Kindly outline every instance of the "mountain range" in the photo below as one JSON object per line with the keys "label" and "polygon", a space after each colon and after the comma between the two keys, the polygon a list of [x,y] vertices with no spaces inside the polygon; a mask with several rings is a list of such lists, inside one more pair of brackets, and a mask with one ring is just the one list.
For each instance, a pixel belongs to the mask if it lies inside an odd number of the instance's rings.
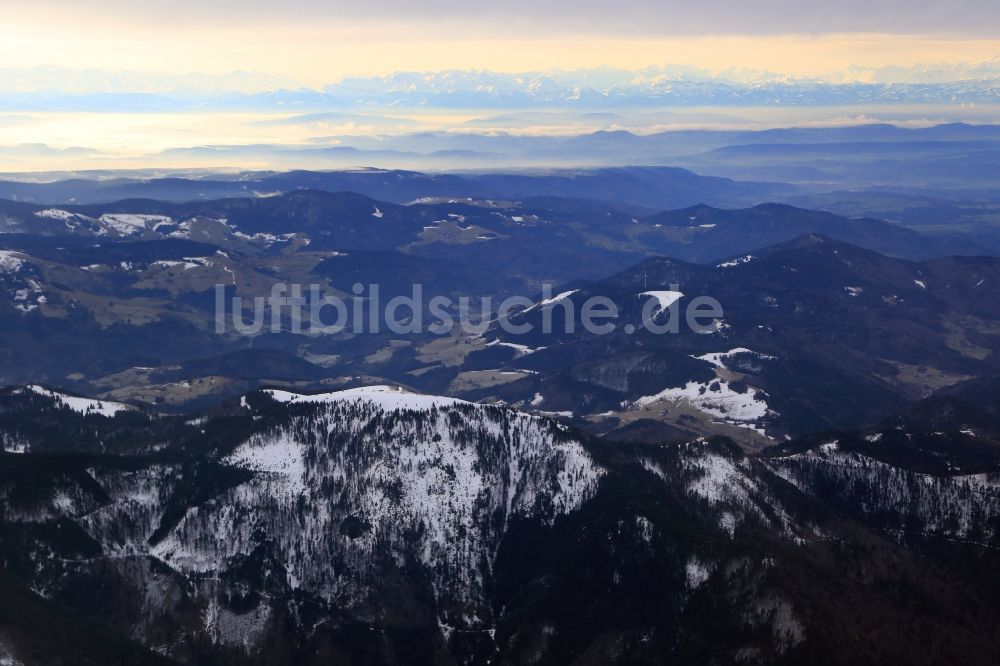
{"label": "mountain range", "polygon": [[[0,549],[5,561],[3,650],[27,664],[63,663],[72,648],[78,661],[277,663],[662,663],[665,654],[674,662],[853,663],[871,658],[928,664],[956,654],[969,663],[991,663],[997,656],[987,628],[996,623],[997,466],[997,415],[951,396],[947,408],[929,401],[880,426],[793,441],[749,456],[723,437],[671,445],[609,443],[558,423],[505,408],[376,387],[313,395],[274,390],[253,393],[201,412],[165,418],[111,402],[86,400],[28,385],[2,393]],[[62,637],[83,634],[95,621],[120,637],[68,647]],[[30,612],[12,612],[14,600],[24,600]],[[153,650],[144,656],[133,640]],[[95,599],[94,588],[113,592]]]}
{"label": "mountain range", "polygon": [[890,103],[996,103],[995,83],[1000,76],[996,58],[978,63],[903,71],[888,68],[860,73],[851,70],[835,75],[840,80],[796,78],[761,71],[733,70],[718,73],[685,66],[650,67],[636,72],[609,68],[587,70],[514,73],[468,70],[397,72],[388,76],[348,77],[321,89],[286,87],[260,91],[260,84],[273,86],[281,81],[260,81],[254,90],[253,81],[237,81],[233,88],[201,77],[197,85],[149,91],[149,82],[121,72],[99,74],[101,85],[88,91],[85,80],[97,73],[74,73],[70,83],[62,71],[47,72],[54,85],[39,89],[37,70],[27,81],[15,71],[0,72],[11,84],[1,100],[6,108],[21,111],[47,110],[100,111],[255,110],[329,108],[365,108],[504,109],[561,107],[590,109],[689,106],[822,105]]}
{"label": "mountain range", "polygon": [[[971,242],[957,238],[951,247],[970,256],[929,260],[948,246],[897,225],[775,205],[733,211],[701,206],[637,217],[598,202],[547,197],[505,202],[468,198],[399,205],[349,193],[298,191],[286,195],[185,203],[132,200],[114,203],[55,207],[9,202],[1,204],[5,228],[0,275],[6,313],[0,334],[5,382],[42,381],[115,399],[155,402],[164,407],[214,400],[272,382],[290,382],[292,388],[355,384],[367,377],[400,383],[423,391],[495,398],[583,418],[628,414],[622,425],[648,417],[629,404],[670,388],[668,381],[712,382],[712,363],[690,358],[742,349],[777,358],[772,376],[735,382],[770,395],[782,417],[770,423],[775,435],[798,434],[856,412],[853,422],[878,415],[870,407],[891,408],[951,381],[993,372],[996,263]],[[600,295],[619,305],[616,333],[597,336],[581,334],[550,340],[540,333],[511,337],[483,322],[480,332],[425,333],[411,338],[392,334],[318,336],[290,331],[287,315],[281,329],[250,337],[216,331],[216,284],[230,297],[268,297],[275,282],[318,286],[324,292],[349,297],[355,285],[379,284],[383,299],[410,294],[413,283],[423,284],[425,296],[468,297],[488,307],[511,295],[532,298],[547,284],[572,303]],[[673,286],[690,300],[698,295],[713,295],[725,309],[713,335],[628,335],[623,327],[638,325],[646,293]],[[867,387],[854,402],[838,406],[830,399],[850,384]],[[823,377],[814,394],[795,387],[805,378]],[[516,315],[537,322],[546,307]],[[688,414],[697,432],[714,426]]]}
{"label": "mountain range", "polygon": [[[220,141],[213,138],[165,139],[161,150],[143,156],[147,164],[192,164],[209,170],[98,170],[95,165],[114,165],[119,158],[100,145],[73,147],[27,144],[2,147],[0,157],[9,170],[49,157],[91,168],[81,173],[12,174],[9,182],[0,182],[0,197],[44,203],[104,203],[134,197],[181,201],[270,194],[298,189],[350,190],[399,204],[424,196],[468,196],[502,198],[547,195],[603,199],[656,209],[681,207],[701,203],[728,206],[787,200],[796,196],[874,190],[965,201],[992,201],[1000,130],[985,117],[977,124],[920,121],[917,126],[872,122],[830,127],[792,127],[761,130],[728,129],[743,124],[736,116],[706,129],[689,129],[677,114],[650,112],[637,115],[588,113],[551,117],[533,112],[498,114],[473,119],[460,131],[446,131],[434,126],[407,125],[404,119],[325,112],[294,115],[245,125],[247,141]],[[261,164],[291,172],[242,172],[227,168],[234,164]],[[402,168],[444,170],[451,173],[420,174],[397,171]],[[370,134],[358,135],[350,128],[357,124],[376,127]],[[359,164],[385,168],[389,174],[358,168]],[[701,179],[680,169],[694,170]]]}
{"label": "mountain range", "polygon": [[[626,167],[510,173],[432,174],[402,171],[203,173],[0,183],[0,266],[0,664],[714,664],[996,663],[993,630],[1000,618],[1000,299],[1000,246],[974,215],[990,216],[988,200],[940,198],[933,192],[823,190],[704,176],[674,168]],[[345,312],[345,329],[324,335],[283,311],[254,334],[219,324],[219,301],[245,322],[277,286],[298,284],[363,305]],[[410,293],[422,284],[425,301],[407,314],[406,323],[433,316],[431,297],[447,297],[446,315],[478,314],[464,327],[408,332],[363,329],[376,305]],[[582,316],[595,301],[615,310],[608,328],[587,328]],[[751,146],[767,152],[801,137],[779,132]],[[941,144],[991,129],[938,128]],[[866,214],[870,208],[895,214],[917,201],[908,223]],[[871,140],[895,145],[898,130],[868,128]],[[775,193],[846,214],[769,201]],[[719,305],[692,325],[694,307]],[[501,314],[499,302],[516,295],[521,300]]]}

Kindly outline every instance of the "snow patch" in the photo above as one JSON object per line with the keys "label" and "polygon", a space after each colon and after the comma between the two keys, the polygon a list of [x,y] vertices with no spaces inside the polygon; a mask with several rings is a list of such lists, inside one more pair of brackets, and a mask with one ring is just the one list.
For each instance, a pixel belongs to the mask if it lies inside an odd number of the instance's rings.
{"label": "snow patch", "polygon": [[632,403],[633,407],[644,408],[661,401],[688,405],[725,423],[753,430],[764,435],[764,429],[757,424],[759,420],[774,413],[767,405],[766,394],[761,390],[749,386],[743,394],[733,390],[727,381],[716,379],[705,383],[690,381],[683,387],[671,387],[652,395],[641,397]]}
{"label": "snow patch", "polygon": [[698,588],[708,580],[711,574],[711,570],[708,565],[700,560],[696,557],[692,556],[685,564],[685,572],[687,587],[690,591]]}
{"label": "snow patch", "polygon": [[169,216],[145,214],[121,213],[107,213],[101,215],[99,219],[100,222],[122,235],[132,235],[145,230],[151,225],[168,224],[172,224],[173,220]]}
{"label": "snow patch", "polygon": [[683,292],[664,290],[658,290],[654,291],[645,291],[640,293],[639,296],[648,296],[656,299],[658,304],[657,308],[653,313],[654,316],[659,313],[666,312],[670,306],[684,296]]}
{"label": "snow patch", "polygon": [[0,272],[11,273],[17,273],[23,266],[24,262],[22,258],[25,255],[6,250],[0,250]]}
{"label": "snow patch", "polygon": [[302,446],[294,440],[290,434],[282,432],[271,436],[256,436],[239,447],[222,461],[226,464],[273,476],[281,480],[281,484],[290,495],[296,496],[305,492],[306,488],[305,480],[306,468]]}
{"label": "snow patch", "polygon": [[724,362],[731,357],[742,354],[750,354],[759,359],[766,360],[773,360],[777,357],[767,355],[742,347],[738,347],[725,352],[714,352],[692,357],[707,362],[718,368],[725,368],[729,366]]}
{"label": "snow patch", "polygon": [[553,305],[571,296],[579,291],[578,289],[565,291],[555,296],[543,300],[525,309],[523,312],[528,312],[538,308],[544,309],[545,308]]}
{"label": "snow patch", "polygon": [[34,215],[39,218],[48,219],[53,219],[65,221],[75,218],[76,214],[60,209],[51,208],[49,209],[45,209],[34,212]]}
{"label": "snow patch", "polygon": [[165,268],[181,267],[185,270],[188,270],[198,268],[201,264],[190,261],[164,260],[157,260],[151,263],[152,266],[167,267]]}
{"label": "snow patch", "polygon": [[532,348],[526,345],[515,343],[503,342],[497,339],[486,344],[487,347],[498,346],[503,346],[512,348],[525,355],[531,354],[546,349],[545,347]]}
{"label": "snow patch", "polygon": [[720,268],[733,267],[741,264],[748,263],[754,259],[754,256],[749,254],[742,257],[740,257],[720,263],[715,267]]}

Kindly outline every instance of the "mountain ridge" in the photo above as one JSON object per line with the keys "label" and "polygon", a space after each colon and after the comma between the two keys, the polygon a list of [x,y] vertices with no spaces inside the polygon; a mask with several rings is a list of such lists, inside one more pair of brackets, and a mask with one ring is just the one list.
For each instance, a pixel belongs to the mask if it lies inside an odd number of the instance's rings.
{"label": "mountain ridge", "polygon": [[[768,662],[850,663],[876,640],[885,654],[917,664],[949,652],[982,664],[993,658],[988,644],[967,640],[1000,613],[990,603],[993,578],[978,587],[958,569],[945,570],[937,562],[990,556],[1000,504],[994,482],[938,471],[914,486],[912,473],[826,442],[751,457],[723,438],[664,445],[601,442],[568,426],[494,406],[451,405],[450,399],[429,397],[415,410],[385,412],[368,398],[410,402],[414,395],[379,387],[308,397],[259,391],[200,413],[151,420],[167,433],[174,422],[191,433],[150,454],[125,450],[117,456],[1,452],[0,546],[9,571],[48,597],[184,660],[212,658],[223,664],[272,662],[325,663],[334,655],[348,663],[406,663],[414,657],[442,662],[564,663],[570,655],[596,651],[605,663],[659,663],[665,649],[683,664],[747,654]],[[505,521],[461,490],[480,474],[531,470],[499,504],[533,512]],[[119,620],[113,603],[94,603],[74,594],[76,582],[103,580],[144,611]],[[440,506],[437,518],[414,532],[405,520],[382,521],[378,515],[423,506]],[[66,417],[126,426],[125,416],[88,416],[70,411]],[[929,594],[939,602],[916,623],[906,619]],[[921,537],[886,538],[897,525],[925,527]],[[884,612],[903,613],[890,632],[876,627]],[[624,595],[633,602],[609,621],[606,608]],[[354,473],[334,484],[335,470],[349,458]],[[464,450],[483,466],[477,471],[451,455]],[[963,490],[975,482],[984,494],[972,505]],[[580,466],[603,469],[594,487]],[[452,523],[450,538],[425,538]],[[321,601],[329,592],[342,600],[334,605]],[[373,578],[359,574],[371,566],[381,573]],[[15,656],[27,645],[14,635]],[[920,490],[911,501],[899,487]],[[490,484],[472,495],[508,487]],[[886,596],[886,584],[907,592]],[[378,627],[378,639],[359,628]],[[56,523],[61,531],[33,528]],[[932,636],[934,646],[913,640]]]}

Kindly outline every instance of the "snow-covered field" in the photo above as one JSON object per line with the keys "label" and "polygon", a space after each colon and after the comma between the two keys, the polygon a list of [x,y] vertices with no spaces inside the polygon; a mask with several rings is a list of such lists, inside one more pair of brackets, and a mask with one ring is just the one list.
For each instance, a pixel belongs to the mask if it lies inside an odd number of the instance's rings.
{"label": "snow-covered field", "polygon": [[[641,397],[631,403],[624,403],[623,407],[647,408],[659,402],[669,402],[686,404],[721,422],[753,430],[764,435],[760,420],[775,413],[767,405],[767,394],[762,390],[746,385],[742,391],[735,390],[727,379],[720,374],[718,378],[705,382],[690,381],[680,387],[668,387],[655,394]],[[747,354],[761,360],[774,358],[745,348],[735,348],[726,352],[713,352],[694,357],[713,366],[718,372],[728,367],[726,362],[735,356]]]}

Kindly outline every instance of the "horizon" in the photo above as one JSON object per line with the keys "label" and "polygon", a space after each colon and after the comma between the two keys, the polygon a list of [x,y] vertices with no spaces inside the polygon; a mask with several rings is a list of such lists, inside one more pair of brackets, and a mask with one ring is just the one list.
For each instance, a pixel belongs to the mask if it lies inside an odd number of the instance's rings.
{"label": "horizon", "polygon": [[[289,168],[288,155],[216,156],[207,149],[272,144],[283,150],[369,148],[360,139],[437,132],[450,135],[575,136],[607,129],[649,134],[672,129],[751,129],[851,125],[879,122],[918,127],[951,122],[1000,123],[1000,40],[988,29],[1000,19],[995,3],[967,0],[943,9],[932,3],[846,1],[835,7],[802,8],[788,0],[773,0],[751,8],[733,0],[708,8],[631,0],[609,8],[594,2],[513,3],[491,9],[438,0],[414,8],[391,0],[364,3],[299,0],[278,8],[267,3],[109,2],[87,8],[60,0],[8,8],[0,37],[0,172],[150,167]],[[430,157],[384,155],[374,166],[413,168],[424,158],[429,169],[472,168],[476,165]],[[345,167],[343,155],[324,161],[305,155],[303,166]]]}
{"label": "horizon", "polygon": [[[0,145],[0,175],[66,172],[201,170],[205,172],[374,169],[419,171],[428,173],[613,167],[618,166],[675,166],[697,171],[703,151],[712,149],[714,136],[722,146],[724,137],[764,135],[769,130],[821,132],[884,127],[916,132],[946,127],[988,127],[1000,124],[1000,105],[975,107],[955,116],[940,106],[927,109],[916,105],[853,115],[840,108],[735,109],[722,107],[697,113],[662,111],[615,112],[610,119],[595,119],[581,112],[554,113],[540,122],[530,113],[467,115],[457,130],[450,114],[444,123],[438,118],[372,115],[369,124],[358,124],[366,117],[354,114],[349,121],[323,114],[93,114],[38,114],[29,121],[30,134],[18,123],[0,124],[0,137],[19,136],[25,141]],[[578,149],[572,141],[604,137],[621,145]],[[703,140],[664,147],[662,139],[699,137]],[[90,138],[87,142],[71,141],[80,131]],[[626,145],[622,137],[630,137],[641,144]],[[645,143],[649,147],[636,153],[633,149]],[[188,141],[177,141],[179,131]]]}

